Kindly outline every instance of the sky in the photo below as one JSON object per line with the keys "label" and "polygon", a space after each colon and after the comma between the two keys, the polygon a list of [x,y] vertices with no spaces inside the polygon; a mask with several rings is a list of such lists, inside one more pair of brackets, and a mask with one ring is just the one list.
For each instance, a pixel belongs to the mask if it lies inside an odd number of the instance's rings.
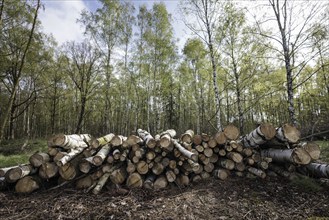
{"label": "sky", "polygon": [[[48,34],[52,34],[53,36],[60,45],[67,41],[81,41],[83,38],[83,27],[75,21],[80,17],[81,10],[95,11],[100,5],[97,0],[43,0],[44,10],[40,13],[39,17],[42,23],[43,28],[44,32]],[[180,19],[178,11],[178,6],[179,0],[156,0],[158,1],[150,0],[131,0],[135,7],[138,12],[139,5],[146,4],[148,8],[151,8],[154,2],[163,2],[166,6],[169,13],[172,14],[174,31],[176,38],[180,38],[178,45],[181,49],[185,42],[188,35],[188,31],[181,19]]]}

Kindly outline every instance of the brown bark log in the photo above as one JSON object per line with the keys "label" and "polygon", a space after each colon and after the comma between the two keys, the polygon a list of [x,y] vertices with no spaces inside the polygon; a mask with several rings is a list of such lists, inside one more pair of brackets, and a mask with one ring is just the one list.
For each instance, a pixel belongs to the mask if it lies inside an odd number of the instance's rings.
{"label": "brown bark log", "polygon": [[204,171],[209,172],[207,173],[211,173],[214,169],[215,167],[213,163],[209,163],[203,166]]}
{"label": "brown bark log", "polygon": [[79,171],[76,163],[73,163],[69,162],[64,165],[60,167],[59,168],[59,173],[61,177],[65,180],[72,180],[77,177],[77,176],[79,173]]}
{"label": "brown bark log", "polygon": [[154,182],[157,176],[155,175],[150,174],[150,175],[147,176],[144,182],[143,187],[147,189],[153,189],[154,187]]}
{"label": "brown bark log", "polygon": [[48,147],[48,155],[52,157],[53,157],[58,153],[60,148],[54,147]]}
{"label": "brown bark log", "polygon": [[139,161],[136,166],[137,172],[142,175],[148,173],[149,169],[148,164],[143,160],[141,161]]}
{"label": "brown bark log", "polygon": [[217,142],[214,138],[210,138],[210,141],[209,139],[208,144],[209,148],[215,148],[217,146]]}
{"label": "brown bark log", "polygon": [[190,178],[186,175],[181,174],[179,175],[178,176],[176,180],[176,183],[180,186],[188,186],[190,182]]}
{"label": "brown bark log", "polygon": [[143,141],[141,138],[135,135],[130,135],[127,140],[128,145],[132,146],[134,145],[141,144]]}
{"label": "brown bark log", "polygon": [[15,186],[15,191],[18,193],[31,193],[36,190],[40,188],[40,182],[37,177],[33,176],[26,176],[21,179],[19,179]]}
{"label": "brown bark log", "polygon": [[233,161],[229,159],[223,159],[225,158],[221,159],[216,163],[219,165],[224,168],[228,170],[233,170],[235,166],[235,165],[234,161]]}
{"label": "brown bark log", "polygon": [[229,175],[229,171],[225,169],[217,169],[213,171],[213,176],[222,180],[228,179],[227,178]]}
{"label": "brown bark log", "polygon": [[155,175],[159,175],[163,172],[165,168],[162,163],[155,163],[153,167],[152,166],[152,171]]}
{"label": "brown bark log", "polygon": [[76,188],[79,189],[87,189],[91,187],[91,186],[95,184],[95,180],[90,176],[92,175],[89,175],[87,176],[77,180],[75,184]]}
{"label": "brown bark log", "polygon": [[139,173],[133,172],[135,173],[131,173],[128,177],[126,183],[127,187],[132,188],[141,188],[143,185],[143,181],[142,177]]}
{"label": "brown bark log", "polygon": [[126,180],[128,175],[125,167],[123,166],[119,167],[121,168],[116,169],[112,172],[111,172],[110,176],[110,180],[115,184],[123,184]]}
{"label": "brown bark log", "polygon": [[200,135],[194,135],[193,139],[193,143],[196,145],[200,145],[202,142],[202,136]]}
{"label": "brown bark log", "polygon": [[165,172],[165,176],[166,176],[168,182],[170,183],[175,181],[176,179],[176,175],[174,171],[172,170],[168,170]]}
{"label": "brown bark log", "polygon": [[121,135],[115,135],[110,142],[110,143],[113,147],[117,147],[122,145],[123,143],[123,142],[127,140],[127,137],[125,137]]}
{"label": "brown bark log", "polygon": [[228,152],[226,156],[228,156],[226,157],[232,160],[237,163],[241,163],[243,160],[243,158],[241,154],[237,152],[229,152],[229,154]]}
{"label": "brown bark log", "polygon": [[57,176],[59,171],[58,166],[53,162],[46,162],[42,164],[39,169],[39,176],[43,179],[49,179]]}
{"label": "brown bark log", "polygon": [[172,129],[168,129],[170,130],[164,131],[164,132],[160,134],[160,146],[163,148],[167,148],[172,144],[172,140],[176,135],[176,131]]}
{"label": "brown bark log", "polygon": [[206,157],[210,158],[214,153],[213,154],[213,149],[211,148],[207,148],[203,150],[205,151],[203,152]]}
{"label": "brown bark log", "polygon": [[208,142],[210,140],[210,136],[208,134],[202,133],[201,135],[203,143],[204,142]]}
{"label": "brown bark log", "polygon": [[158,176],[154,183],[154,189],[156,190],[166,188],[168,186],[168,182],[167,178],[163,175],[159,176]]}
{"label": "brown bark log", "polygon": [[235,163],[235,170],[242,172],[246,169],[246,167],[244,163],[242,162],[240,163]]}
{"label": "brown bark log", "polygon": [[90,158],[86,158],[82,160],[79,164],[79,169],[81,172],[87,174],[85,173],[89,173],[92,167],[91,162],[92,164],[92,157],[88,157]]}
{"label": "brown bark log", "polygon": [[217,132],[214,138],[215,138],[216,141],[218,145],[225,145],[227,140],[227,139],[224,133],[222,132]]}
{"label": "brown bark log", "polygon": [[298,147],[304,148],[303,149],[307,152],[308,152],[312,160],[318,160],[320,157],[320,149],[319,145],[314,142],[304,142],[299,144],[298,143]]}
{"label": "brown bark log", "polygon": [[226,126],[223,131],[223,132],[228,140],[237,140],[239,137],[240,133],[239,129],[235,126],[231,124],[231,125]]}

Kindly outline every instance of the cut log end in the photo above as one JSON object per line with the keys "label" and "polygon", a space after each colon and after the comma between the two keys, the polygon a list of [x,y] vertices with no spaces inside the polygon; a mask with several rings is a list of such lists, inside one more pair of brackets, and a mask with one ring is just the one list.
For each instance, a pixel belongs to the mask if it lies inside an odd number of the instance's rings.
{"label": "cut log end", "polygon": [[225,127],[223,132],[228,140],[234,140],[238,139],[239,135],[240,135],[240,131],[239,130],[236,126],[232,125],[229,125]]}
{"label": "cut log end", "polygon": [[276,129],[275,128],[272,124],[269,123],[265,123],[260,125],[260,130],[266,140],[270,140],[275,137],[276,133]]}

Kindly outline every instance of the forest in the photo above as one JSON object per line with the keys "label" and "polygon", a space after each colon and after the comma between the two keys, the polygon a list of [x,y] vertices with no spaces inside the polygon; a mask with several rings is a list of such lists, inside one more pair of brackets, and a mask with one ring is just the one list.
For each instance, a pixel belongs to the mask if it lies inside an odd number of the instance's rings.
{"label": "forest", "polygon": [[78,23],[84,27],[84,40],[80,42],[69,42],[59,45],[53,37],[43,33],[39,15],[40,11],[45,9],[42,0],[26,0],[18,1],[0,0],[0,141],[21,138],[39,138],[58,133],[74,134],[87,133],[98,136],[110,133],[128,135],[140,128],[154,134],[173,128],[180,134],[187,129],[212,134],[229,124],[237,126],[244,135],[262,122],[269,122],[276,126],[286,123],[290,123],[300,128],[303,138],[311,135],[319,139],[327,139],[329,132],[329,3],[325,1],[286,1],[273,0],[244,4],[233,1],[195,0],[181,0],[179,10],[186,26],[193,34],[184,44],[183,48],[179,48],[173,26],[173,18],[164,3],[156,2],[150,7],[143,5],[136,9],[130,1],[110,0],[99,0],[101,7],[93,11],[82,11]]}

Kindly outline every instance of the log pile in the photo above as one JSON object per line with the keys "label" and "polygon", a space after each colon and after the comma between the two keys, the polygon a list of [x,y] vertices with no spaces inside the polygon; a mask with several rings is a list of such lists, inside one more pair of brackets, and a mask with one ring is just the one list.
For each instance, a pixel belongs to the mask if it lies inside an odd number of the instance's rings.
{"label": "log pile", "polygon": [[214,135],[200,134],[195,134],[193,130],[188,130],[178,137],[175,130],[170,129],[154,136],[142,129],[138,129],[136,133],[127,137],[110,133],[96,139],[89,134],[55,135],[48,140],[48,152],[37,152],[30,157],[29,163],[0,169],[0,180],[2,188],[13,189],[19,193],[30,193],[40,188],[47,189],[57,188],[66,185],[72,185],[79,189],[96,194],[100,193],[105,185],[119,187],[126,186],[130,188],[143,187],[149,189],[162,189],[170,185],[186,186],[193,182],[208,178],[212,176],[224,180],[230,176],[265,178],[269,175],[278,175],[288,178],[294,177],[298,173],[318,178],[329,178],[329,165],[316,163],[320,155],[320,148],[316,143],[300,142],[300,132],[294,127],[288,124],[276,128],[266,122],[245,136],[241,136],[239,131],[234,125],[229,125]]}

